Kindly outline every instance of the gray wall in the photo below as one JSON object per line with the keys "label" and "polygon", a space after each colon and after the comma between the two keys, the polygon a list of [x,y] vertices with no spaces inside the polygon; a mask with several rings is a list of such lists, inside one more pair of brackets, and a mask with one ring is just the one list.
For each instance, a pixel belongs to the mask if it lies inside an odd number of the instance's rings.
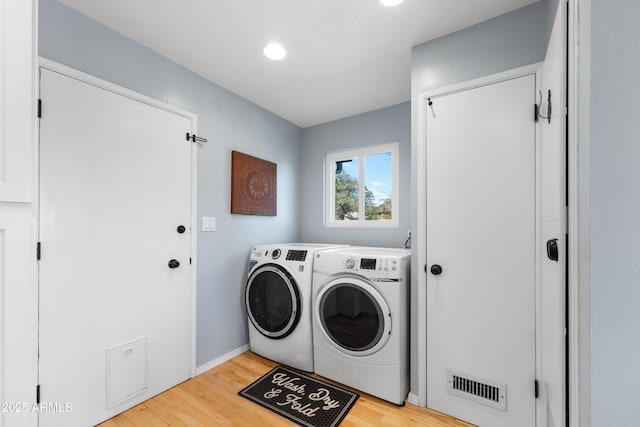
{"label": "gray wall", "polygon": [[[246,318],[242,296],[246,261],[252,244],[299,240],[300,151],[301,129],[294,125],[220,87],[98,23],[53,0],[40,0],[39,31],[39,54],[45,57],[194,113],[198,115],[198,133],[209,141],[198,153],[198,218],[204,215],[217,217],[217,232],[197,233],[198,266],[197,277],[197,364],[202,365],[247,343]],[[276,217],[230,215],[230,170],[231,150],[237,150],[278,163],[278,201]]]}
{"label": "gray wall", "polygon": [[582,100],[590,103],[590,217],[591,265],[591,425],[596,426],[625,426],[638,425],[637,407],[639,400],[638,385],[640,381],[640,170],[640,122],[637,118],[640,87],[637,82],[640,71],[640,27],[638,23],[640,4],[637,0],[591,0],[591,52],[590,71],[591,75],[590,98]]}
{"label": "gray wall", "polygon": [[[412,51],[412,98],[423,92],[436,89],[539,62],[544,60],[551,29],[549,23],[552,7],[554,12],[557,5],[556,0],[538,2],[473,26],[414,47]],[[418,374],[418,363],[426,363],[417,359],[417,348],[418,338],[415,327],[411,332],[411,375],[412,393],[417,394]],[[414,266],[412,270],[412,294],[417,295],[418,276],[423,270],[415,265],[416,256],[414,252]],[[417,324],[418,303],[416,299],[412,298],[411,324]],[[413,112],[413,145],[417,144],[415,133],[417,119],[414,105]],[[412,225],[417,223],[416,205],[412,205]]]}
{"label": "gray wall", "polygon": [[422,92],[439,88],[508,70],[544,60],[550,30],[547,1],[540,1],[465,29],[444,36],[417,46],[412,49],[412,97]]}
{"label": "gray wall", "polygon": [[[579,59],[578,64],[569,63],[570,76],[575,77],[575,82],[571,82],[575,88],[570,95],[569,133],[571,145],[577,144],[576,164],[577,188],[573,195],[569,192],[570,201],[572,196],[577,207],[574,213],[569,213],[578,217],[574,224],[569,223],[569,227],[577,228],[575,246],[574,250],[578,259],[574,274],[574,282],[577,278],[578,299],[576,327],[579,328],[577,339],[578,366],[571,366],[570,379],[578,382],[576,393],[570,393],[571,402],[575,405],[571,414],[579,427],[591,427],[591,421],[591,270],[590,236],[591,232],[590,191],[590,137],[591,119],[590,115],[591,57],[591,0],[573,0],[568,3],[571,13],[569,36],[572,41],[569,47],[576,51]],[[579,15],[579,21],[575,25],[576,15]],[[575,42],[579,43],[578,48],[574,47]]]}
{"label": "gray wall", "polygon": [[[304,129],[302,138],[301,177],[301,186],[304,190],[301,195],[301,236],[303,241],[327,243],[341,243],[354,245],[392,247],[403,247],[410,223],[410,155],[411,144],[410,133],[410,104],[409,102]],[[337,150],[375,145],[399,141],[399,176],[400,180],[399,209],[399,226],[395,228],[325,228],[324,223],[324,174],[325,154]]]}

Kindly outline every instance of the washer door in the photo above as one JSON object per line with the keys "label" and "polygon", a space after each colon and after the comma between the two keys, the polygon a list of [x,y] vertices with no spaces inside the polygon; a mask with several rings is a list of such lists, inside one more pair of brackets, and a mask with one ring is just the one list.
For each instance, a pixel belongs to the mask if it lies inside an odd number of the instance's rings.
{"label": "washer door", "polygon": [[275,264],[264,264],[256,269],[249,277],[245,292],[246,306],[249,318],[256,329],[265,336],[274,339],[284,338],[294,330],[299,320],[300,314],[300,300],[298,287],[293,278],[285,268]]}
{"label": "washer door", "polygon": [[336,348],[345,353],[353,355],[362,356],[377,352],[388,340],[391,329],[391,314],[387,304],[381,294],[369,283],[356,277],[342,277],[333,280],[321,288],[316,297],[315,304],[315,310],[316,320],[324,333]]}

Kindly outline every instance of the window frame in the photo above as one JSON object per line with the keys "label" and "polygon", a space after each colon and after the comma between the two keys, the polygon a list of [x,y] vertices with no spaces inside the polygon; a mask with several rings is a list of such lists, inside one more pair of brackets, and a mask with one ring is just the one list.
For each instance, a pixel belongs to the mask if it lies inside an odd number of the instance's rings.
{"label": "window frame", "polygon": [[[376,145],[331,152],[325,155],[325,227],[330,228],[393,228],[399,226],[399,141]],[[383,219],[369,220],[365,219],[365,185],[366,157],[391,152],[391,219]],[[358,220],[335,220],[335,199],[336,161],[358,157]]]}

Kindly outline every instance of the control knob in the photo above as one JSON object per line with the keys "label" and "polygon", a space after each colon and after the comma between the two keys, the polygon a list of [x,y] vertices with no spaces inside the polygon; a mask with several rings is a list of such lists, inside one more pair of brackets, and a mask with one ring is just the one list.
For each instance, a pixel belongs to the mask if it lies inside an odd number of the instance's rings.
{"label": "control knob", "polygon": [[354,269],[355,265],[355,260],[352,258],[346,258],[345,261],[345,267],[348,269]]}

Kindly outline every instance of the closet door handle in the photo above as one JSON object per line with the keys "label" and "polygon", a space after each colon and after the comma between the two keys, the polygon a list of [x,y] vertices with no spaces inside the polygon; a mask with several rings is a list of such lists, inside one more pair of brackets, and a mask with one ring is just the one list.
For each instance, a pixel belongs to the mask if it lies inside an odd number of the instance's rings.
{"label": "closet door handle", "polygon": [[546,245],[548,258],[553,261],[558,261],[559,257],[558,249],[558,245],[557,244],[558,240],[559,239],[555,238],[547,241]]}
{"label": "closet door handle", "polygon": [[169,268],[172,269],[178,268],[180,266],[180,262],[174,259],[171,259],[168,263]]}
{"label": "closet door handle", "polygon": [[440,265],[436,264],[435,264],[431,266],[430,271],[433,275],[440,275],[443,271],[442,267]]}

